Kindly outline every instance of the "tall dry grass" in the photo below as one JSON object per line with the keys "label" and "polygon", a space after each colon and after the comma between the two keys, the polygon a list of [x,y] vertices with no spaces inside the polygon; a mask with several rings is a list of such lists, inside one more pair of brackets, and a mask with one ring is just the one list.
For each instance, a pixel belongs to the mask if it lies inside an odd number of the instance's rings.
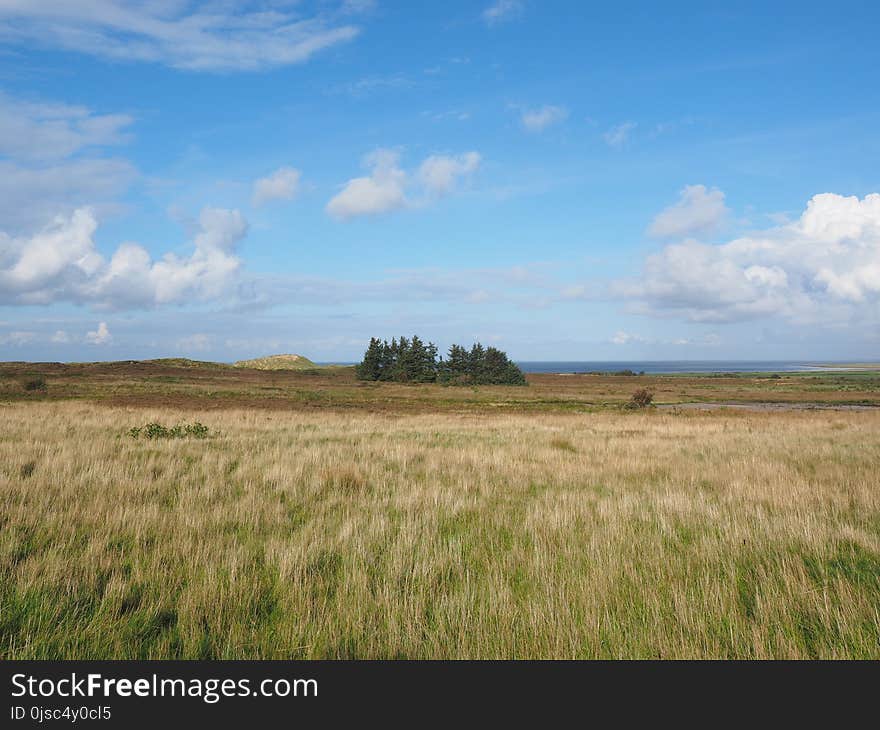
{"label": "tall dry grass", "polygon": [[[70,401],[0,406],[0,655],[9,658],[221,657],[226,658],[411,657],[441,658],[708,657],[880,657],[880,413],[841,413],[509,415],[425,415],[404,417],[240,411],[190,412],[113,409]],[[152,420],[169,424],[197,418],[212,429],[208,440],[143,441],[124,436],[128,428]]]}

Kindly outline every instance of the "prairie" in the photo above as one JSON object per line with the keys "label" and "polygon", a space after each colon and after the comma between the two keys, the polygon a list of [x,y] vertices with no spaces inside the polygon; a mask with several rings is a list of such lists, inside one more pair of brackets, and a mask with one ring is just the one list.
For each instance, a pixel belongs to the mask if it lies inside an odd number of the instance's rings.
{"label": "prairie", "polygon": [[[254,408],[287,411],[331,410],[400,413],[426,413],[585,412],[617,407],[626,402],[637,388],[649,388],[660,405],[700,402],[861,405],[880,405],[880,372],[741,373],[722,375],[658,375],[634,376],[574,374],[528,374],[528,388],[499,386],[457,387],[429,384],[414,386],[356,380],[352,367],[334,367],[311,370],[264,370],[177,359],[168,360],[71,364],[51,363],[0,363],[0,401],[86,400],[111,406],[168,407],[196,410],[236,408]],[[30,379],[43,379],[46,388],[28,392],[21,384]]]}
{"label": "prairie", "polygon": [[[253,373],[192,375],[139,364],[118,370],[83,367],[83,375],[58,374],[64,366],[6,365],[0,412],[0,657],[17,658],[880,658],[880,411],[623,411],[614,406],[646,382],[663,400],[720,400],[738,391],[741,400],[877,402],[875,378],[786,379],[533,377],[531,388],[362,387],[345,375]],[[155,421],[169,426],[198,420],[209,428],[207,439],[129,438],[127,429]],[[36,370],[46,377],[46,391],[22,395],[18,377]]]}

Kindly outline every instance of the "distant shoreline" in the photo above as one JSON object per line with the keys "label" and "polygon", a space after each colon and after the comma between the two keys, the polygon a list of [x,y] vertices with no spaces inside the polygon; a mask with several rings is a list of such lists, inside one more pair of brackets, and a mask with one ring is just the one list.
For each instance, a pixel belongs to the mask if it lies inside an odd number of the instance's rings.
{"label": "distant shoreline", "polygon": [[[707,375],[789,375],[880,372],[880,363],[843,361],[839,362],[803,361],[718,360],[640,361],[526,361],[514,361],[526,374],[571,375],[634,375]],[[190,360],[186,358],[158,358],[138,360],[130,359],[87,362],[58,362],[57,364],[72,366],[95,364],[136,363],[175,367],[210,367],[231,368],[236,366],[231,362]],[[308,365],[318,369],[343,368],[356,366],[358,362],[322,361],[308,361]],[[20,365],[30,365],[51,364],[47,361],[8,361]]]}
{"label": "distant shoreline", "polygon": [[582,374],[599,373],[606,375],[630,371],[647,375],[722,374],[824,373],[861,371],[866,372],[880,371],[880,363],[854,363],[848,362],[832,363],[812,361],[761,361],[755,360],[683,361],[517,361],[517,365],[526,373],[569,374]]}

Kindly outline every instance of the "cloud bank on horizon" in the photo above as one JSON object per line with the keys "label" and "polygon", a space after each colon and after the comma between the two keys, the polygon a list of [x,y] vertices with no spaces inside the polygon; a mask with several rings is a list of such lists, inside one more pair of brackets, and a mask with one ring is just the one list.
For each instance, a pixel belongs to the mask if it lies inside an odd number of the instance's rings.
{"label": "cloud bank on horizon", "polygon": [[[804,49],[823,42],[821,27],[805,25],[781,54],[767,56],[771,39],[759,30],[760,11],[741,13],[745,48],[722,40],[718,57],[703,54],[698,64],[669,46],[659,60],[635,49],[652,31],[649,19],[623,19],[610,8],[587,18],[573,2],[567,24],[536,4],[504,0],[476,9],[464,2],[421,13],[377,2],[140,2],[121,0],[30,3],[0,0],[0,45],[17,66],[0,80],[0,342],[7,359],[72,359],[95,348],[121,357],[208,353],[221,360],[274,349],[300,349],[320,360],[356,358],[365,339],[415,330],[442,343],[468,337],[502,345],[519,359],[880,358],[880,180],[876,176],[878,99],[829,83],[839,106],[835,114],[807,108],[794,115],[775,96],[780,77],[804,93],[817,82]],[[876,48],[855,43],[838,67],[878,60]],[[543,50],[542,62],[530,65],[518,50],[527,36]],[[595,62],[619,47],[614,84]],[[859,35],[864,24],[842,18],[825,31]],[[727,84],[724,102],[697,95],[717,82]],[[402,44],[401,23],[423,36],[421,45]],[[723,32],[708,12],[694,19],[709,33]],[[739,96],[756,102],[728,114]],[[664,96],[653,99],[657,79],[664,79]],[[428,33],[445,22],[443,39]]]}
{"label": "cloud bank on horizon", "polygon": [[[862,199],[826,193],[813,196],[800,218],[791,223],[749,233],[719,245],[707,244],[691,238],[667,246],[647,258],[641,278],[614,283],[613,292],[638,302],[640,311],[653,316],[674,316],[702,322],[726,322],[776,316],[794,323],[877,326],[880,301],[880,194],[869,194]],[[664,232],[671,228],[679,236],[714,228],[725,213],[721,191],[707,192],[704,186],[690,186],[683,191],[682,202],[658,215],[650,230]]]}

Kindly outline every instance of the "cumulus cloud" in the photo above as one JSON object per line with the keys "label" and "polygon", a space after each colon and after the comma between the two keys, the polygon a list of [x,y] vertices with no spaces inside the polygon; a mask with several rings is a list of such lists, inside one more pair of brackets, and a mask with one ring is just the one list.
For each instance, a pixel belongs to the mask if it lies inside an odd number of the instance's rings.
{"label": "cumulus cloud", "polygon": [[399,153],[386,149],[378,149],[365,158],[365,165],[372,169],[370,175],[349,180],[340,192],[330,200],[326,207],[328,213],[337,218],[345,220],[361,216],[378,214],[401,208],[406,204],[405,186],[406,182],[406,174],[399,166]]}
{"label": "cumulus cloud", "polygon": [[399,152],[387,149],[378,149],[365,158],[365,164],[370,170],[370,175],[349,180],[338,194],[327,203],[326,210],[332,216],[341,220],[349,220],[359,217],[382,214],[421,202],[408,196],[408,190],[419,196],[437,197],[448,194],[454,190],[459,180],[472,174],[479,166],[481,158],[477,152],[469,152],[457,156],[433,155],[423,161],[413,177],[401,168]]}
{"label": "cumulus cloud", "polygon": [[662,238],[678,238],[713,233],[718,229],[728,216],[729,210],[725,204],[725,194],[716,188],[708,189],[703,185],[689,185],[681,190],[679,200],[656,216],[648,231],[651,236]]}
{"label": "cumulus cloud", "polygon": [[90,344],[99,345],[107,344],[112,340],[112,336],[110,333],[106,323],[102,321],[99,324],[96,330],[86,332],[85,341]]}
{"label": "cumulus cloud", "polygon": [[524,2],[521,0],[497,0],[483,11],[482,16],[484,21],[488,26],[492,27],[498,24],[516,19],[522,15],[524,11]]}
{"label": "cumulus cloud", "polygon": [[69,216],[59,216],[50,226],[31,236],[13,237],[0,232],[0,304],[47,304],[59,301],[86,303],[109,309],[133,308],[211,299],[222,296],[241,264],[233,249],[247,232],[247,223],[238,211],[205,207],[201,212],[192,254],[186,257],[170,253],[155,261],[144,247],[132,242],[121,243],[108,261],[96,248],[94,237],[98,225],[94,211],[82,207]]}
{"label": "cumulus cloud", "polygon": [[479,153],[472,151],[456,156],[432,155],[422,162],[418,171],[418,178],[428,192],[438,195],[444,195],[450,193],[455,187],[459,179],[473,173],[480,166],[481,158]]}
{"label": "cumulus cloud", "polygon": [[190,3],[172,2],[143,2],[139,0],[89,0],[82,2],[63,0],[42,0],[38,2],[0,2],[0,36],[11,42],[32,43],[118,60],[152,62],[194,71],[257,70],[304,62],[319,51],[354,38],[360,31],[355,25],[337,23],[327,15],[308,17],[280,10],[280,5],[251,9],[250,3],[239,0],[192,7]]}
{"label": "cumulus cloud", "polygon": [[612,147],[621,147],[628,141],[633,130],[638,126],[636,122],[630,121],[626,121],[611,128],[602,136],[607,144]]}
{"label": "cumulus cloud", "polygon": [[524,128],[530,132],[540,132],[548,127],[563,121],[568,117],[568,111],[563,107],[550,105],[546,105],[537,109],[529,110],[523,110],[521,114],[521,122]]}
{"label": "cumulus cloud", "polygon": [[261,206],[272,201],[285,200],[291,200],[298,194],[301,175],[299,171],[291,167],[281,167],[269,176],[256,180],[253,187],[252,202],[255,206]]}
{"label": "cumulus cloud", "polygon": [[813,196],[800,218],[788,224],[752,233],[720,245],[709,245],[690,239],[668,245],[646,260],[641,279],[617,282],[611,290],[638,303],[639,311],[658,316],[675,316],[701,322],[725,322],[776,316],[800,323],[849,324],[859,321],[875,327],[880,320],[880,194],[870,194],[862,199],[826,193]]}

